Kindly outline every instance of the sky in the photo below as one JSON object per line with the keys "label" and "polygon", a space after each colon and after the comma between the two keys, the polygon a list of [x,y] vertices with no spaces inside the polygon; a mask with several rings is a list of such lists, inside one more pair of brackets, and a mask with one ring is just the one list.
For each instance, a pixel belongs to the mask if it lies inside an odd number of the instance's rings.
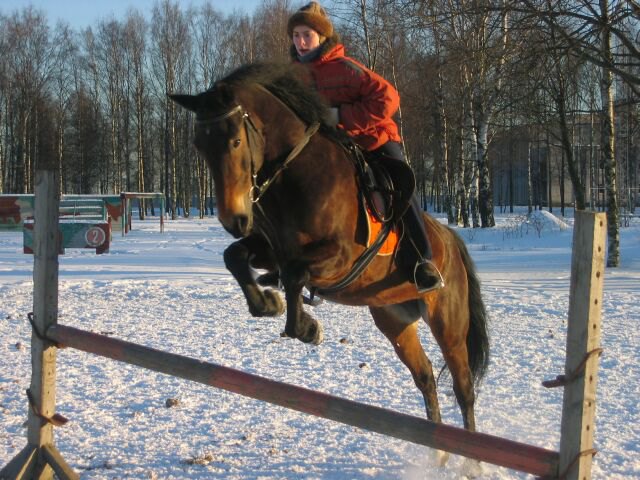
{"label": "sky", "polygon": [[[101,19],[113,17],[117,19],[124,18],[128,9],[134,6],[146,16],[148,16],[157,0],[0,0],[0,12],[6,15],[30,5],[37,9],[45,12],[52,25],[59,19],[67,22],[74,28],[83,28],[94,25]],[[225,13],[230,14],[236,9],[249,13],[253,12],[256,7],[261,4],[261,0],[243,0],[239,1],[221,0],[209,0],[213,7]],[[177,0],[186,9],[191,5],[195,6],[205,3],[207,0]]]}
{"label": "sky", "polygon": [[[165,220],[165,232],[160,234],[158,218],[136,219],[128,236],[115,231],[109,252],[98,256],[90,250],[68,249],[60,258],[58,321],[62,324],[245,371],[264,377],[424,418],[424,403],[409,374],[383,335],[376,329],[367,309],[324,302],[306,311],[324,324],[324,342],[316,346],[281,337],[285,318],[252,318],[239,287],[224,266],[223,249],[233,240],[213,217],[200,220],[195,212],[191,219]],[[351,427],[67,348],[58,351],[56,411],[70,420],[55,431],[56,447],[82,480],[211,480],[461,480],[474,466],[455,454],[443,468],[435,464],[435,453],[428,448]],[[559,447],[562,388],[546,389],[540,383],[564,372],[573,220],[538,211],[527,221],[526,208],[512,215],[496,213],[496,228],[457,229],[475,261],[490,322],[491,364],[478,392],[475,411],[479,431],[553,450]],[[633,219],[631,226],[620,230],[621,266],[604,272],[601,355],[598,376],[593,479],[628,480],[640,478],[640,301],[640,219]],[[33,256],[22,254],[22,232],[0,232],[0,469],[26,446],[27,390],[30,378],[30,327],[26,315],[33,309]],[[447,374],[437,384],[444,422],[459,427],[462,419]],[[529,480],[531,476],[482,463],[475,480]],[[437,372],[443,365],[442,357],[426,325],[420,321],[421,340]]]}

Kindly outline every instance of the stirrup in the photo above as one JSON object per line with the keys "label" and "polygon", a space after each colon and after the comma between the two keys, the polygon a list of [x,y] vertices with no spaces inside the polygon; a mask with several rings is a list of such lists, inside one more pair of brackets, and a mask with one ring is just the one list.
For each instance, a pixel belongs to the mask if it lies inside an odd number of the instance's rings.
{"label": "stirrup", "polygon": [[[441,273],[434,263],[428,259],[422,259],[415,264],[414,271],[414,282],[419,293],[421,294],[445,287],[445,283]],[[428,270],[429,278],[418,278],[420,275],[419,271],[422,271],[423,274],[428,273],[424,270]]]}

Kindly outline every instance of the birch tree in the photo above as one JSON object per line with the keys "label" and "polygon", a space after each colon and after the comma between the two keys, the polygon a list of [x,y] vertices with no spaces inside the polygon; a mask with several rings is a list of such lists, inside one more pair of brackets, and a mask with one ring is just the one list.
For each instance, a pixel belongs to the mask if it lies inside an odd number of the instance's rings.
{"label": "birch tree", "polygon": [[162,107],[164,149],[163,153],[164,163],[164,192],[169,197],[168,206],[173,220],[177,217],[178,178],[177,173],[178,139],[176,109],[175,103],[167,100],[167,94],[179,91],[189,60],[190,39],[187,19],[178,4],[169,0],[165,0],[153,7],[151,31],[154,40],[151,45],[153,69],[158,90],[156,99]]}

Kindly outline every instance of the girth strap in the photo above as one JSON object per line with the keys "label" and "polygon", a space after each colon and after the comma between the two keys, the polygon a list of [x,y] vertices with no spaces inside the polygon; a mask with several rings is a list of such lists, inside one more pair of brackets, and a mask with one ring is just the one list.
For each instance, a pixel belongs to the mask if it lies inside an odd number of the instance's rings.
{"label": "girth strap", "polygon": [[378,236],[372,245],[363,252],[358,258],[350,271],[342,280],[331,286],[324,288],[313,288],[311,291],[311,299],[313,299],[314,294],[325,295],[333,294],[347,287],[357,279],[368,266],[385,242],[393,227],[393,222],[384,222]]}

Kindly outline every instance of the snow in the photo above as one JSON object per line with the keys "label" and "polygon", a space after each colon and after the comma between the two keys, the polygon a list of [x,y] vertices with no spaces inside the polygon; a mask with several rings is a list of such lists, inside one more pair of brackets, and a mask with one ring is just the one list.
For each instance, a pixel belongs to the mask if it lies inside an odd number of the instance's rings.
{"label": "snow", "polygon": [[[134,222],[134,230],[125,237],[115,233],[109,254],[95,255],[91,250],[69,250],[60,258],[59,323],[208,361],[358,401],[424,417],[424,404],[407,371],[363,308],[324,303],[311,310],[324,324],[326,342],[316,347],[280,337],[285,319],[255,319],[249,315],[242,293],[224,267],[221,253],[231,240],[215,219],[166,221],[164,235],[158,232],[158,218]],[[453,455],[445,467],[437,467],[435,453],[430,449],[70,349],[58,351],[57,407],[71,422],[55,430],[57,448],[83,479],[420,479],[457,479],[465,476],[469,462]],[[476,411],[478,430],[557,451],[563,389],[545,389],[540,383],[563,372],[570,271],[573,218],[559,218],[545,211],[528,218],[523,214],[496,214],[496,229],[458,229],[476,262],[491,323],[492,364],[478,394]],[[593,478],[640,478],[640,337],[638,326],[640,315],[640,221],[621,229],[621,267],[606,270],[602,323],[604,352],[599,369]],[[30,380],[30,328],[26,315],[32,310],[32,256],[22,254],[22,233],[0,231],[0,468],[26,445],[27,388]],[[444,422],[461,426],[460,414],[448,380],[440,380],[439,393]],[[528,475],[482,463],[479,479],[520,479]],[[444,362],[424,324],[421,330],[426,350],[438,370]]]}

